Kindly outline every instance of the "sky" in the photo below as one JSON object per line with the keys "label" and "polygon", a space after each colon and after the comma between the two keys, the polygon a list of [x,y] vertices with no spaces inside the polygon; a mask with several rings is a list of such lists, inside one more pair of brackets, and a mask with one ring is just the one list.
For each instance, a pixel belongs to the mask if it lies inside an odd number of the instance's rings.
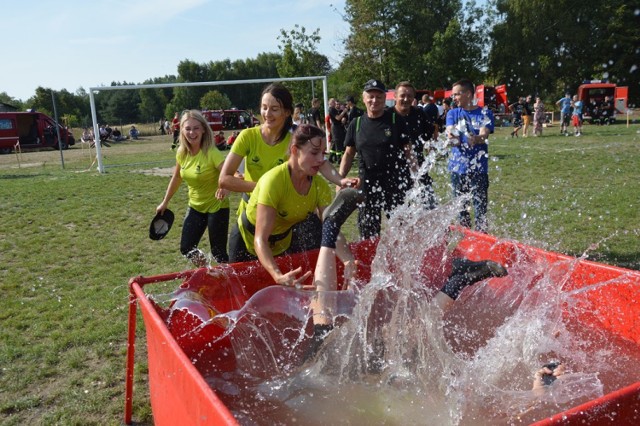
{"label": "sky", "polygon": [[0,91],[16,99],[24,101],[33,96],[38,86],[75,93],[80,87],[86,89],[116,82],[140,83],[149,78],[176,75],[179,62],[186,59],[199,63],[254,58],[262,52],[279,52],[277,39],[281,29],[290,30],[297,24],[305,27],[308,34],[320,27],[321,41],[317,51],[327,56],[333,66],[337,66],[343,53],[342,42],[348,33],[348,26],[343,20],[344,0],[329,1],[317,0],[253,0],[51,0],[25,1],[17,0],[3,5],[2,12],[3,53],[0,65]]}

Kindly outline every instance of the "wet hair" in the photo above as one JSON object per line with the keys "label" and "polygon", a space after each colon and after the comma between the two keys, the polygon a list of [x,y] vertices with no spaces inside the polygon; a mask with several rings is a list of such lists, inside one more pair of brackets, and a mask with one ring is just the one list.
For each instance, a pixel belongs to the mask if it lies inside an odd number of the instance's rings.
{"label": "wet hair", "polygon": [[475,87],[472,81],[468,79],[461,79],[454,83],[453,83],[452,87],[453,87],[457,85],[461,86],[463,89],[472,93],[475,93]]}
{"label": "wet hair", "polygon": [[316,126],[311,124],[302,124],[296,127],[293,133],[289,147],[289,156],[291,153],[291,147],[295,145],[296,147],[300,148],[304,146],[308,143],[311,143],[315,148],[316,146],[310,141],[313,139],[319,137],[326,138],[326,135],[324,131]]}
{"label": "wet hair", "polygon": [[[181,116],[180,123],[180,129],[184,129],[185,123],[188,119],[193,119],[199,122],[203,129],[203,133],[201,141],[201,150],[206,154],[209,148],[213,147],[213,133],[207,121],[199,110],[184,110]],[[189,144],[188,141],[180,130],[179,139],[179,145],[177,153],[179,157],[183,158],[190,152],[188,148]]]}
{"label": "wet hair", "polygon": [[277,142],[284,140],[292,127],[293,123],[292,115],[293,113],[293,99],[289,90],[281,84],[277,83],[273,83],[265,87],[261,95],[261,99],[265,94],[269,94],[273,96],[284,110],[289,112],[289,116],[286,119],[283,128],[278,136]]}

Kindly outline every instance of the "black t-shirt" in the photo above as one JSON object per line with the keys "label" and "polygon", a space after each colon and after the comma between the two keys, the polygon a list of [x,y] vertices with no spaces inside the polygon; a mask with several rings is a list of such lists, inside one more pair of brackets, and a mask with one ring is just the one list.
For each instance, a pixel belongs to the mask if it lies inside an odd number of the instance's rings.
{"label": "black t-shirt", "polygon": [[311,124],[316,125],[319,123],[322,124],[324,120],[322,120],[319,108],[312,108],[310,112],[311,118]]}
{"label": "black t-shirt", "polygon": [[424,114],[427,121],[433,125],[435,125],[438,119],[438,110],[437,106],[433,103],[429,103],[424,106],[423,109]]}
{"label": "black t-shirt", "polygon": [[349,110],[347,114],[347,126],[355,119],[358,117],[363,115],[363,111],[356,106],[355,106],[350,109]]}
{"label": "black t-shirt", "polygon": [[[430,140],[433,135],[434,129],[434,124],[428,120],[423,110],[418,107],[412,107],[408,116],[401,116],[396,111],[397,118],[401,118],[405,121],[410,141],[411,141],[418,164],[421,165],[424,161],[424,145],[426,141]],[[437,115],[437,107],[436,110]]]}
{"label": "black t-shirt", "polygon": [[345,128],[340,119],[336,117],[342,113],[336,107],[329,107],[329,114],[331,121],[331,132],[332,138],[334,142],[344,140],[345,134]]}
{"label": "black t-shirt", "polygon": [[406,126],[406,122],[393,112],[385,110],[382,116],[374,119],[369,118],[366,114],[352,121],[348,128],[345,143],[346,147],[355,147],[359,157],[359,168],[361,176],[377,176],[383,178],[391,177],[402,178],[408,170],[404,152],[404,146],[410,143]]}

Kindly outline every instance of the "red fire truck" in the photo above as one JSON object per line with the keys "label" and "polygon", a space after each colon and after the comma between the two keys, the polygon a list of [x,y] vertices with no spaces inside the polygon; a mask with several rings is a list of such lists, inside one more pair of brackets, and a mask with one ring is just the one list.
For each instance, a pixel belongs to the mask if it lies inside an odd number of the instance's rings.
{"label": "red fire truck", "polygon": [[260,124],[260,121],[251,113],[245,110],[232,109],[230,110],[215,110],[203,111],[202,113],[212,130],[213,131],[242,129],[248,127],[253,127]]}
{"label": "red fire truck", "polygon": [[[40,112],[0,112],[0,153],[9,153],[15,149],[30,149],[50,147],[58,149],[61,146],[64,150],[75,143],[75,139],[69,130],[65,127],[59,124],[52,118]],[[61,141],[58,141],[58,132],[58,128]]]}
{"label": "red fire truck", "polygon": [[579,100],[583,101],[584,107],[583,119],[596,119],[601,115],[606,96],[613,106],[611,113],[608,117],[609,122],[615,122],[615,113],[626,114],[627,110],[628,96],[628,86],[620,87],[613,83],[610,83],[606,80],[585,80],[578,88],[577,93]]}
{"label": "red fire truck", "polygon": [[[507,86],[503,84],[496,86],[488,86],[483,84],[476,86],[475,95],[477,105],[481,107],[486,107],[498,114],[508,112]],[[451,97],[452,89],[437,89],[432,91],[426,90],[416,90],[416,99],[420,100],[423,94],[427,94],[431,96],[435,102],[441,102],[445,99]],[[389,90],[386,94],[386,106],[393,106],[395,101],[395,90]]]}

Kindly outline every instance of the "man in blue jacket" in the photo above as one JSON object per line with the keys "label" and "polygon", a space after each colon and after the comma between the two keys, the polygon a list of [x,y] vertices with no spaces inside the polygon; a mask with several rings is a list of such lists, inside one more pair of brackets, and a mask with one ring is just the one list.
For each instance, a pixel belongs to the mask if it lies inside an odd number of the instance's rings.
{"label": "man in blue jacket", "polygon": [[[451,180],[454,198],[470,193],[473,202],[475,221],[475,230],[487,233],[487,222],[486,217],[488,202],[488,189],[489,185],[488,170],[488,148],[487,141],[490,133],[494,132],[494,116],[490,110],[479,107],[473,103],[475,88],[472,82],[466,78],[454,83],[452,90],[452,97],[458,106],[447,113],[446,120],[446,131],[451,148],[451,153],[448,166],[451,176]],[[464,226],[472,228],[471,216],[468,209],[469,202],[465,201],[460,215],[460,223]]]}

